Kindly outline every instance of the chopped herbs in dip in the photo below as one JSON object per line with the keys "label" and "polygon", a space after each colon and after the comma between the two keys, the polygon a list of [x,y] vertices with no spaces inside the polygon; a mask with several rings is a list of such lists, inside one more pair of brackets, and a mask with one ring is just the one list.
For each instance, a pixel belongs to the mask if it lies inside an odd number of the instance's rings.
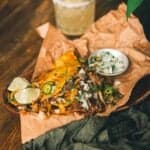
{"label": "chopped herbs in dip", "polygon": [[112,53],[114,52],[108,51],[102,51],[102,52],[100,51],[99,53],[95,53],[93,56],[92,54],[89,60],[89,69],[95,71],[96,71],[96,73],[104,74],[109,75],[118,73],[123,72],[126,68],[126,66],[124,62],[124,58],[123,60],[122,57],[117,56]]}

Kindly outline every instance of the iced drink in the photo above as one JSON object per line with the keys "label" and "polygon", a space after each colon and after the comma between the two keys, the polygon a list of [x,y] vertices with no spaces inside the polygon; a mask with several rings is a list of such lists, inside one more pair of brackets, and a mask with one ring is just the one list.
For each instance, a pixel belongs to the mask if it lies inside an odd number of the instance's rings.
{"label": "iced drink", "polygon": [[95,0],[53,0],[54,4],[55,12],[56,24],[58,28],[60,28],[63,33],[67,35],[74,36],[82,35],[85,31],[92,23],[94,21],[95,11]]}

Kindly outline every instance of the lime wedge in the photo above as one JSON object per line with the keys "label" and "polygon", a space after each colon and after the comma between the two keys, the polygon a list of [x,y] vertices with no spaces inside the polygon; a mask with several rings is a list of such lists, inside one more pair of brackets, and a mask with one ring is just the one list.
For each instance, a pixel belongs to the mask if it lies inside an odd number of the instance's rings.
{"label": "lime wedge", "polygon": [[27,88],[22,90],[21,90],[15,93],[15,99],[18,103],[23,104],[30,104],[38,99],[40,95],[40,89],[36,88]]}
{"label": "lime wedge", "polygon": [[14,91],[18,91],[24,89],[28,86],[30,85],[29,80],[28,82],[25,78],[19,77],[14,78],[13,80],[8,87],[8,90],[14,92]]}

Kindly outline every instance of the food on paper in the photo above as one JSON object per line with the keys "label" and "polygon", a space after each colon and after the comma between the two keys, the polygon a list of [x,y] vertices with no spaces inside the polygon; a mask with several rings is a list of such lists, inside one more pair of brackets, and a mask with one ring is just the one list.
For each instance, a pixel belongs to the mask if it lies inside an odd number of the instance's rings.
{"label": "food on paper", "polygon": [[[82,58],[77,58],[73,51],[71,50],[65,53],[55,61],[53,68],[48,72],[44,72],[31,83],[27,82],[28,83],[26,86],[22,86],[22,84],[16,85],[18,86],[11,91],[9,87],[13,85],[14,79],[8,88],[7,94],[8,98],[8,103],[18,108],[19,111],[39,113],[43,112],[46,116],[50,116],[52,114],[66,114],[74,112],[90,114],[99,113],[103,112],[109,107],[116,105],[117,103],[123,96],[116,87],[113,79],[99,75],[95,70],[90,70],[88,63],[88,59]],[[24,79],[17,77],[22,80]]]}

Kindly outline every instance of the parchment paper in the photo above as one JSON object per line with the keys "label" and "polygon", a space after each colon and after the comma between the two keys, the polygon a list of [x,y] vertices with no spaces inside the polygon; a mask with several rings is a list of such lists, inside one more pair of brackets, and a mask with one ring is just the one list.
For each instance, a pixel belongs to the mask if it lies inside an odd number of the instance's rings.
{"label": "parchment paper", "polygon": [[[44,39],[34,71],[32,81],[37,76],[44,71],[50,70],[53,66],[53,62],[67,50],[71,48],[76,48],[82,56],[87,56],[92,52],[100,48],[116,48],[125,53],[129,57],[130,61],[130,65],[127,71],[123,74],[119,76],[114,77],[121,82],[119,89],[125,96],[113,107],[109,108],[103,113],[98,115],[104,116],[108,115],[119,107],[123,105],[128,101],[131,94],[133,88],[139,79],[146,75],[150,74],[150,45],[149,41],[145,37],[143,29],[139,21],[135,16],[131,16],[127,22],[125,14],[126,8],[125,4],[121,4],[117,10],[113,10],[108,13],[91,26],[84,35],[80,38],[73,41],[66,39],[64,35],[58,30],[51,25],[49,25],[49,29],[46,38]],[[46,119],[41,118],[41,115],[34,115],[29,113],[27,114],[20,114],[21,124],[22,143],[24,143],[34,138],[35,138],[49,130],[59,127],[72,121],[80,119],[85,117],[77,114],[71,114],[67,116],[62,116],[52,115],[50,118]]]}

